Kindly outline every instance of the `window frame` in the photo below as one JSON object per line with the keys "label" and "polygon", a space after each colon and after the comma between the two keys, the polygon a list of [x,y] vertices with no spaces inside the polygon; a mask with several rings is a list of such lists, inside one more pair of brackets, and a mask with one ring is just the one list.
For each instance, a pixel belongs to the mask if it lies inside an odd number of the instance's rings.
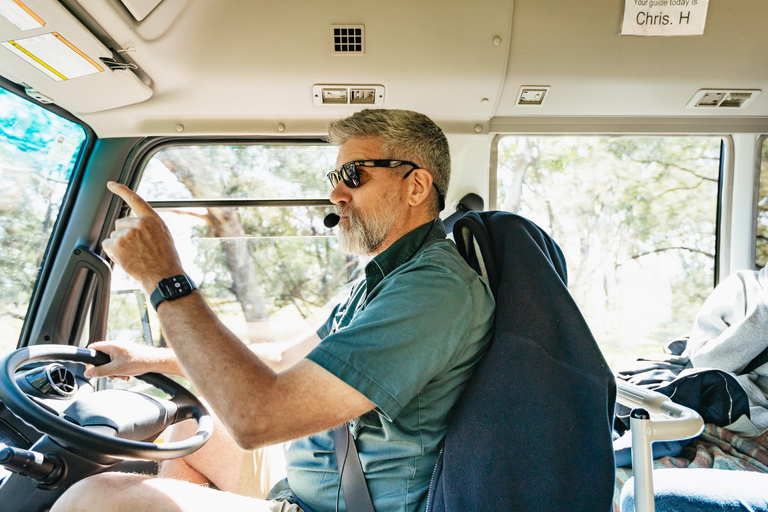
{"label": "window frame", "polygon": [[[316,145],[331,146],[328,142],[318,137],[296,138],[262,137],[152,137],[143,139],[133,150],[126,161],[126,165],[119,182],[127,184],[134,192],[140,183],[149,161],[159,152],[167,148],[185,146],[216,145]],[[158,208],[203,207],[210,206],[229,207],[326,206],[334,206],[329,198],[307,198],[251,199],[233,198],[231,199],[180,199],[147,201],[152,206]],[[119,213],[117,211],[105,226],[105,230],[102,234],[102,239],[107,237],[115,220],[125,215],[127,208],[124,203]]]}
{"label": "window frame", "polygon": [[757,261],[757,229],[758,203],[760,199],[760,183],[762,164],[762,148],[768,139],[768,133],[758,137],[756,141],[755,152],[755,159],[753,182],[752,220],[750,238],[753,242],[749,255],[750,259],[749,263],[751,268],[755,268]]}
{"label": "window frame", "polygon": [[36,320],[39,310],[44,288],[42,284],[48,282],[56,258],[50,256],[58,254],[64,233],[64,228],[69,221],[78,192],[81,186],[85,171],[94,147],[98,138],[92,128],[74,115],[61,107],[54,104],[44,104],[28,96],[23,87],[0,76],[0,88],[16,96],[79,126],[84,130],[85,138],[82,144],[58,213],[57,219],[52,228],[51,235],[47,243],[35,281],[22,328],[17,343],[17,348],[28,346],[31,332]]}

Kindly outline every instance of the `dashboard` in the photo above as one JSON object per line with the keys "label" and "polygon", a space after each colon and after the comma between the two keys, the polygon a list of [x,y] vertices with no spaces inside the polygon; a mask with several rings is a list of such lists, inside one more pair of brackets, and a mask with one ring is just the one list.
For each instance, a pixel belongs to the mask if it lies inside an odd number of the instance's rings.
{"label": "dashboard", "polygon": [[[32,365],[21,369],[16,375],[16,382],[25,393],[42,407],[55,414],[66,417],[65,410],[78,397],[94,392],[94,388],[82,374],[84,365],[76,363],[65,363],[49,362],[39,365]],[[13,414],[4,404],[0,401],[0,448],[7,446],[12,446],[17,448],[28,449],[43,436],[43,434]],[[0,465],[0,483],[11,473],[7,469]]]}

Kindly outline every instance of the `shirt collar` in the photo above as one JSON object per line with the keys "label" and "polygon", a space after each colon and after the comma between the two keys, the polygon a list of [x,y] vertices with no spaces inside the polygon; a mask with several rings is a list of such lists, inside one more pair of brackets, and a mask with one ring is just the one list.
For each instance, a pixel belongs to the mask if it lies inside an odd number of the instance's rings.
{"label": "shirt collar", "polygon": [[420,249],[433,240],[446,238],[445,226],[439,217],[403,235],[384,251],[372,259],[365,267],[366,279],[366,287],[369,292],[390,273],[397,268],[411,259]]}

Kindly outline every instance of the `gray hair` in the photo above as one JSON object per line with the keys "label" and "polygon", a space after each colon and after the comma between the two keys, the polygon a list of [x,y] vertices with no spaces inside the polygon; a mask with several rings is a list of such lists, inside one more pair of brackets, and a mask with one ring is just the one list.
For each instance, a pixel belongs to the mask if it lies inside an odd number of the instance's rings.
{"label": "gray hair", "polygon": [[[382,138],[382,157],[388,159],[410,160],[431,172],[435,187],[444,200],[449,185],[451,169],[449,148],[447,140],[441,129],[427,116],[413,111],[388,109],[365,109],[348,117],[333,121],[328,124],[328,141],[333,144],[340,145],[352,138]],[[436,217],[442,207],[437,193],[433,191],[432,210]]]}

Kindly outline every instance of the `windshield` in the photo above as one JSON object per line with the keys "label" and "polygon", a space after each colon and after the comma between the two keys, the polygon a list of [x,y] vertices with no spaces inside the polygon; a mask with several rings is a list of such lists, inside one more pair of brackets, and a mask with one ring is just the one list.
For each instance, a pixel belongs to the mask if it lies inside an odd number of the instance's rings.
{"label": "windshield", "polygon": [[0,88],[0,246],[0,325],[3,335],[0,339],[0,355],[4,355],[16,347],[43,258],[86,135],[82,127]]}
{"label": "windshield", "polygon": [[[137,191],[156,208],[172,233],[184,267],[203,292],[220,319],[260,356],[270,358],[317,328],[328,317],[331,307],[348,294],[351,284],[358,276],[359,258],[340,254],[336,235],[323,225],[323,219],[332,207],[327,197],[331,188],[324,174],[333,167],[337,148],[328,145],[239,143],[170,146],[159,151],[148,161]],[[108,338],[163,346],[165,342],[155,317],[137,283],[117,267],[113,273]]]}

